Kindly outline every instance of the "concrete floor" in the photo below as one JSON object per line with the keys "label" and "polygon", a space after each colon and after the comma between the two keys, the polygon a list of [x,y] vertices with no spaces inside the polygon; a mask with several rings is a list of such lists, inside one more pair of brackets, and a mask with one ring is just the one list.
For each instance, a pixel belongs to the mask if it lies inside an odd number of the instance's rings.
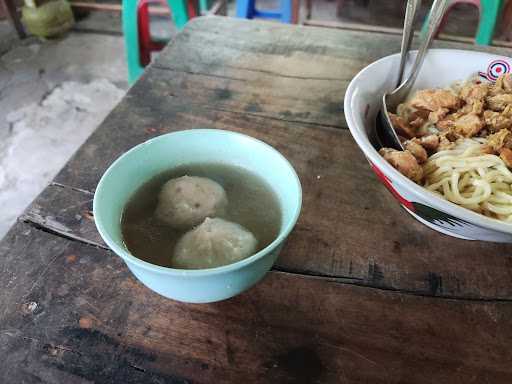
{"label": "concrete floor", "polygon": [[6,23],[2,22],[0,26],[1,55],[0,60],[0,206],[2,210],[0,217],[0,236],[1,238],[23,210],[52,179],[73,153],[124,95],[128,87],[122,40],[121,36],[72,32],[62,39],[41,42],[33,37],[20,42],[15,39]]}

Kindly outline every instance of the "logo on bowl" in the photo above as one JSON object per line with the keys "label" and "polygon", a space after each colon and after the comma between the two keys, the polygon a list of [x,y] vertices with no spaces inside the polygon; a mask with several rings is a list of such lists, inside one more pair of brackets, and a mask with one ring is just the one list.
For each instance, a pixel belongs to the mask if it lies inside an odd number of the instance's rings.
{"label": "logo on bowl", "polygon": [[489,81],[494,82],[498,79],[499,76],[509,73],[511,68],[509,62],[502,60],[493,60],[489,65],[486,72],[479,72],[479,75]]}

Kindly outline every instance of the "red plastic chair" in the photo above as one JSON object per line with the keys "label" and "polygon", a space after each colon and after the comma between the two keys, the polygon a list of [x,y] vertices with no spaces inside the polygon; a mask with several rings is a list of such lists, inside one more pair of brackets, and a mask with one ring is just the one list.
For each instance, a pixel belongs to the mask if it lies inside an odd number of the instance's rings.
{"label": "red plastic chair", "polygon": [[[139,40],[139,57],[141,66],[146,67],[151,61],[151,52],[161,51],[165,46],[167,42],[158,41],[154,41],[151,39],[149,6],[152,5],[159,4],[168,7],[166,0],[140,0],[138,4],[137,17]],[[188,14],[190,18],[196,17],[198,14],[197,6],[194,1],[187,1]]]}
{"label": "red plastic chair", "polygon": [[437,35],[442,30],[443,30],[446,25],[448,21],[448,17],[450,13],[457,5],[462,4],[469,4],[474,6],[478,9],[480,13],[481,9],[481,1],[479,0],[452,0],[445,12],[445,13],[440,24],[436,33]]}

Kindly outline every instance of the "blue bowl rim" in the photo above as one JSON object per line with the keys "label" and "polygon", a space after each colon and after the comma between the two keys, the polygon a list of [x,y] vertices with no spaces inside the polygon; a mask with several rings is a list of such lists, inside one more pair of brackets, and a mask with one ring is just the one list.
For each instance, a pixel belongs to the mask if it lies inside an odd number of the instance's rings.
{"label": "blue bowl rim", "polygon": [[[102,176],[98,184],[94,195],[93,204],[93,212],[96,226],[102,238],[112,251],[128,263],[133,264],[148,270],[172,276],[186,277],[189,276],[206,276],[227,273],[237,270],[255,262],[260,259],[269,254],[284,242],[294,227],[300,214],[302,205],[302,187],[298,176],[295,170],[289,161],[278,151],[267,143],[248,135],[232,131],[217,129],[199,128],[177,131],[161,135],[141,143],[135,146],[118,157],[108,168]],[[276,239],[266,247],[254,254],[244,259],[237,262],[214,268],[200,269],[179,269],[161,266],[150,263],[140,259],[133,255],[124,248],[117,245],[103,225],[97,218],[101,218],[101,214],[98,210],[98,200],[103,192],[105,180],[113,173],[118,165],[124,158],[146,146],[161,140],[169,136],[180,136],[212,134],[216,134],[232,136],[238,136],[253,143],[262,146],[278,155],[288,169],[295,183],[298,192],[297,201],[297,205],[291,219],[284,225]]]}

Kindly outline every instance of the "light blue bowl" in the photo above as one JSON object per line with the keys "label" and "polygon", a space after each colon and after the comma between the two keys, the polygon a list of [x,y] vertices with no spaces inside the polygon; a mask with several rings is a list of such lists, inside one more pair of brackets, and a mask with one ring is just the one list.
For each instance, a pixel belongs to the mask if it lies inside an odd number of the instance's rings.
{"label": "light blue bowl", "polygon": [[[249,288],[261,279],[274,263],[287,237],[296,223],[301,209],[302,197],[301,185],[297,175],[290,163],[275,149],[261,141],[245,135],[228,131],[209,129],[195,129],[163,135],[136,146],[121,156],[110,166],[101,179],[95,192],[93,208],[96,225],[103,239],[110,248],[124,260],[130,270],[144,285],[165,297],[185,302],[200,303],[212,302],[230,298]],[[130,253],[124,244],[121,232],[121,218],[124,207],[134,192],[143,184],[159,173],[184,164],[205,162],[225,163],[242,167],[260,176],[272,187],[279,199],[282,215],[282,224],[278,237],[268,246],[250,257],[235,263],[217,268],[194,270],[181,270],[154,265],[137,258]]]}

